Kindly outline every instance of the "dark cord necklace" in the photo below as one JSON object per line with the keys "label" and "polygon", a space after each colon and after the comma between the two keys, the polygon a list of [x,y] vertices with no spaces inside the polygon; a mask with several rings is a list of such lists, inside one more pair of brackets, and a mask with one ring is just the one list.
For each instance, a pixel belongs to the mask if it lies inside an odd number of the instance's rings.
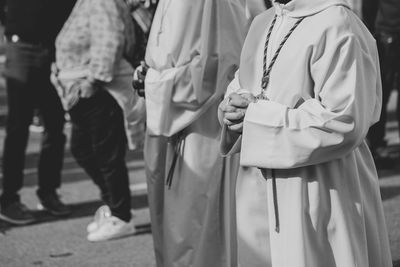
{"label": "dark cord necklace", "polygon": [[267,96],[266,95],[266,90],[269,83],[270,75],[270,73],[275,62],[282,48],[289,37],[296,28],[301,22],[304,18],[305,17],[299,18],[296,22],[285,36],[281,42],[272,59],[270,63],[267,68],[267,53],[270,37],[277,18],[277,15],[275,15],[273,20],[269,28],[265,43],[264,49],[263,66],[263,77],[261,81],[261,85],[262,89],[260,94],[257,97],[257,99],[261,99],[268,100]]}

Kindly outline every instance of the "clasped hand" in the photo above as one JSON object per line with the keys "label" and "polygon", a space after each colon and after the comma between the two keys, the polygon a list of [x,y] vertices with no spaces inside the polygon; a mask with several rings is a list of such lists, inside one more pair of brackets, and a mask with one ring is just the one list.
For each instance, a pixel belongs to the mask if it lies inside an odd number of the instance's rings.
{"label": "clasped hand", "polygon": [[223,114],[223,122],[228,128],[230,130],[237,133],[242,133],[243,127],[243,121],[247,109],[249,104],[256,101],[256,99],[253,95],[249,93],[243,94],[232,93],[223,101],[220,103],[219,108]]}

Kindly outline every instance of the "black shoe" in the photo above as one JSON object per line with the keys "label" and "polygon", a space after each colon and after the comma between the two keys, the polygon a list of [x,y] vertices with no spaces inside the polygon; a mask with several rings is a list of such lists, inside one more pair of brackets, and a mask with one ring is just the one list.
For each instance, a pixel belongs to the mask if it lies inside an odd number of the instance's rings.
{"label": "black shoe", "polygon": [[56,193],[52,193],[46,195],[42,197],[41,195],[39,198],[40,202],[38,205],[38,209],[41,210],[46,210],[51,214],[55,216],[65,216],[70,214],[71,213],[71,209],[67,206],[61,202],[57,194]]}
{"label": "black shoe", "polygon": [[25,225],[33,222],[36,220],[35,218],[25,205],[19,202],[15,202],[1,209],[0,214],[0,219],[1,219],[9,223],[17,225]]}

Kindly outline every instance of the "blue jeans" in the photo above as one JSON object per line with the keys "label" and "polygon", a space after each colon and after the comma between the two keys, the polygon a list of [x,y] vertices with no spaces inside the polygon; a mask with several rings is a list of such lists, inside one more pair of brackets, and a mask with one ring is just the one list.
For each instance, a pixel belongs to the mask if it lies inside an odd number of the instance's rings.
{"label": "blue jeans", "polygon": [[6,60],[5,72],[7,87],[8,111],[6,130],[6,136],[4,141],[3,162],[3,190],[0,200],[0,205],[4,207],[19,200],[18,191],[23,187],[23,173],[26,149],[29,133],[29,127],[32,121],[35,107],[39,110],[44,126],[44,131],[38,165],[38,180],[39,188],[37,192],[40,198],[48,194],[53,194],[60,185],[65,142],[64,127],[64,111],[58,95],[50,80],[50,67],[52,56],[50,50],[42,46],[19,42],[17,43],[8,43],[6,47]]}
{"label": "blue jeans", "polygon": [[117,217],[125,221],[130,221],[131,217],[130,208],[131,208],[129,182],[128,171],[126,165],[125,158],[127,147],[127,139],[125,131],[123,111],[113,97],[105,90],[100,89],[95,95],[89,98],[82,98],[69,111],[72,123],[71,146],[71,151],[77,162],[86,172],[100,189],[102,199],[110,208],[112,215]]}

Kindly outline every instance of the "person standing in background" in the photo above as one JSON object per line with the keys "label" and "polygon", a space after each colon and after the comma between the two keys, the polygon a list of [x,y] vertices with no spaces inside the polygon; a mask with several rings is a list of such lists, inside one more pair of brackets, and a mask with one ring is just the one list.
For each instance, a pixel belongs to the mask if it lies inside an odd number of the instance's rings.
{"label": "person standing in background", "polygon": [[380,0],[374,28],[375,36],[377,42],[380,61],[382,84],[382,107],[380,120],[376,124],[372,126],[368,134],[371,150],[378,168],[385,168],[394,166],[394,159],[390,158],[386,150],[387,144],[385,139],[387,118],[387,108],[391,93],[396,86],[398,90],[396,116],[399,128],[400,126],[400,107],[399,109],[400,94],[399,89],[400,85],[399,81],[400,71],[400,1],[396,0]]}
{"label": "person standing in background", "polygon": [[56,39],[56,66],[53,79],[62,98],[65,109],[69,112],[72,126],[71,141],[71,151],[78,164],[83,168],[100,190],[101,198],[105,205],[100,207],[94,221],[87,226],[87,240],[93,242],[103,241],[133,234],[136,230],[131,212],[131,202],[128,171],[125,160],[126,151],[128,146],[132,149],[140,149],[144,139],[144,100],[137,95],[131,86],[131,78],[133,74],[133,68],[130,63],[132,58],[135,39],[134,30],[128,7],[124,0],[78,0],[70,16]]}
{"label": "person standing in background", "polygon": [[145,60],[149,67],[145,81],[147,120],[147,134],[145,144],[145,160],[153,238],[157,266],[170,267],[174,266],[213,267],[221,267],[236,266],[236,252],[234,186],[236,175],[234,159],[223,159],[220,155],[218,147],[221,128],[216,115],[219,100],[223,97],[226,87],[238,66],[240,52],[248,27],[244,0],[219,1],[211,0],[161,0],[158,5],[150,33]]}
{"label": "person standing in background", "polygon": [[5,12],[4,21],[6,42],[6,59],[5,72],[8,102],[8,112],[6,130],[6,136],[4,142],[2,192],[0,199],[0,218],[10,223],[17,224],[26,224],[36,220],[20,199],[18,192],[23,187],[23,174],[25,155],[29,132],[29,128],[34,114],[34,108],[38,109],[43,120],[44,128],[42,143],[38,166],[38,178],[39,186],[37,193],[41,206],[48,210],[52,215],[68,215],[71,209],[61,202],[56,191],[61,182],[61,172],[64,152],[65,136],[63,132],[64,124],[64,111],[60,99],[50,81],[50,66],[54,59],[54,43],[57,35],[73,6],[75,1],[71,0],[56,1],[52,0],[1,0],[0,9]]}
{"label": "person standing in background", "polygon": [[362,9],[361,7],[362,15],[362,19],[365,24],[372,34],[374,34],[376,16],[377,16],[378,7],[380,0],[362,0]]}

